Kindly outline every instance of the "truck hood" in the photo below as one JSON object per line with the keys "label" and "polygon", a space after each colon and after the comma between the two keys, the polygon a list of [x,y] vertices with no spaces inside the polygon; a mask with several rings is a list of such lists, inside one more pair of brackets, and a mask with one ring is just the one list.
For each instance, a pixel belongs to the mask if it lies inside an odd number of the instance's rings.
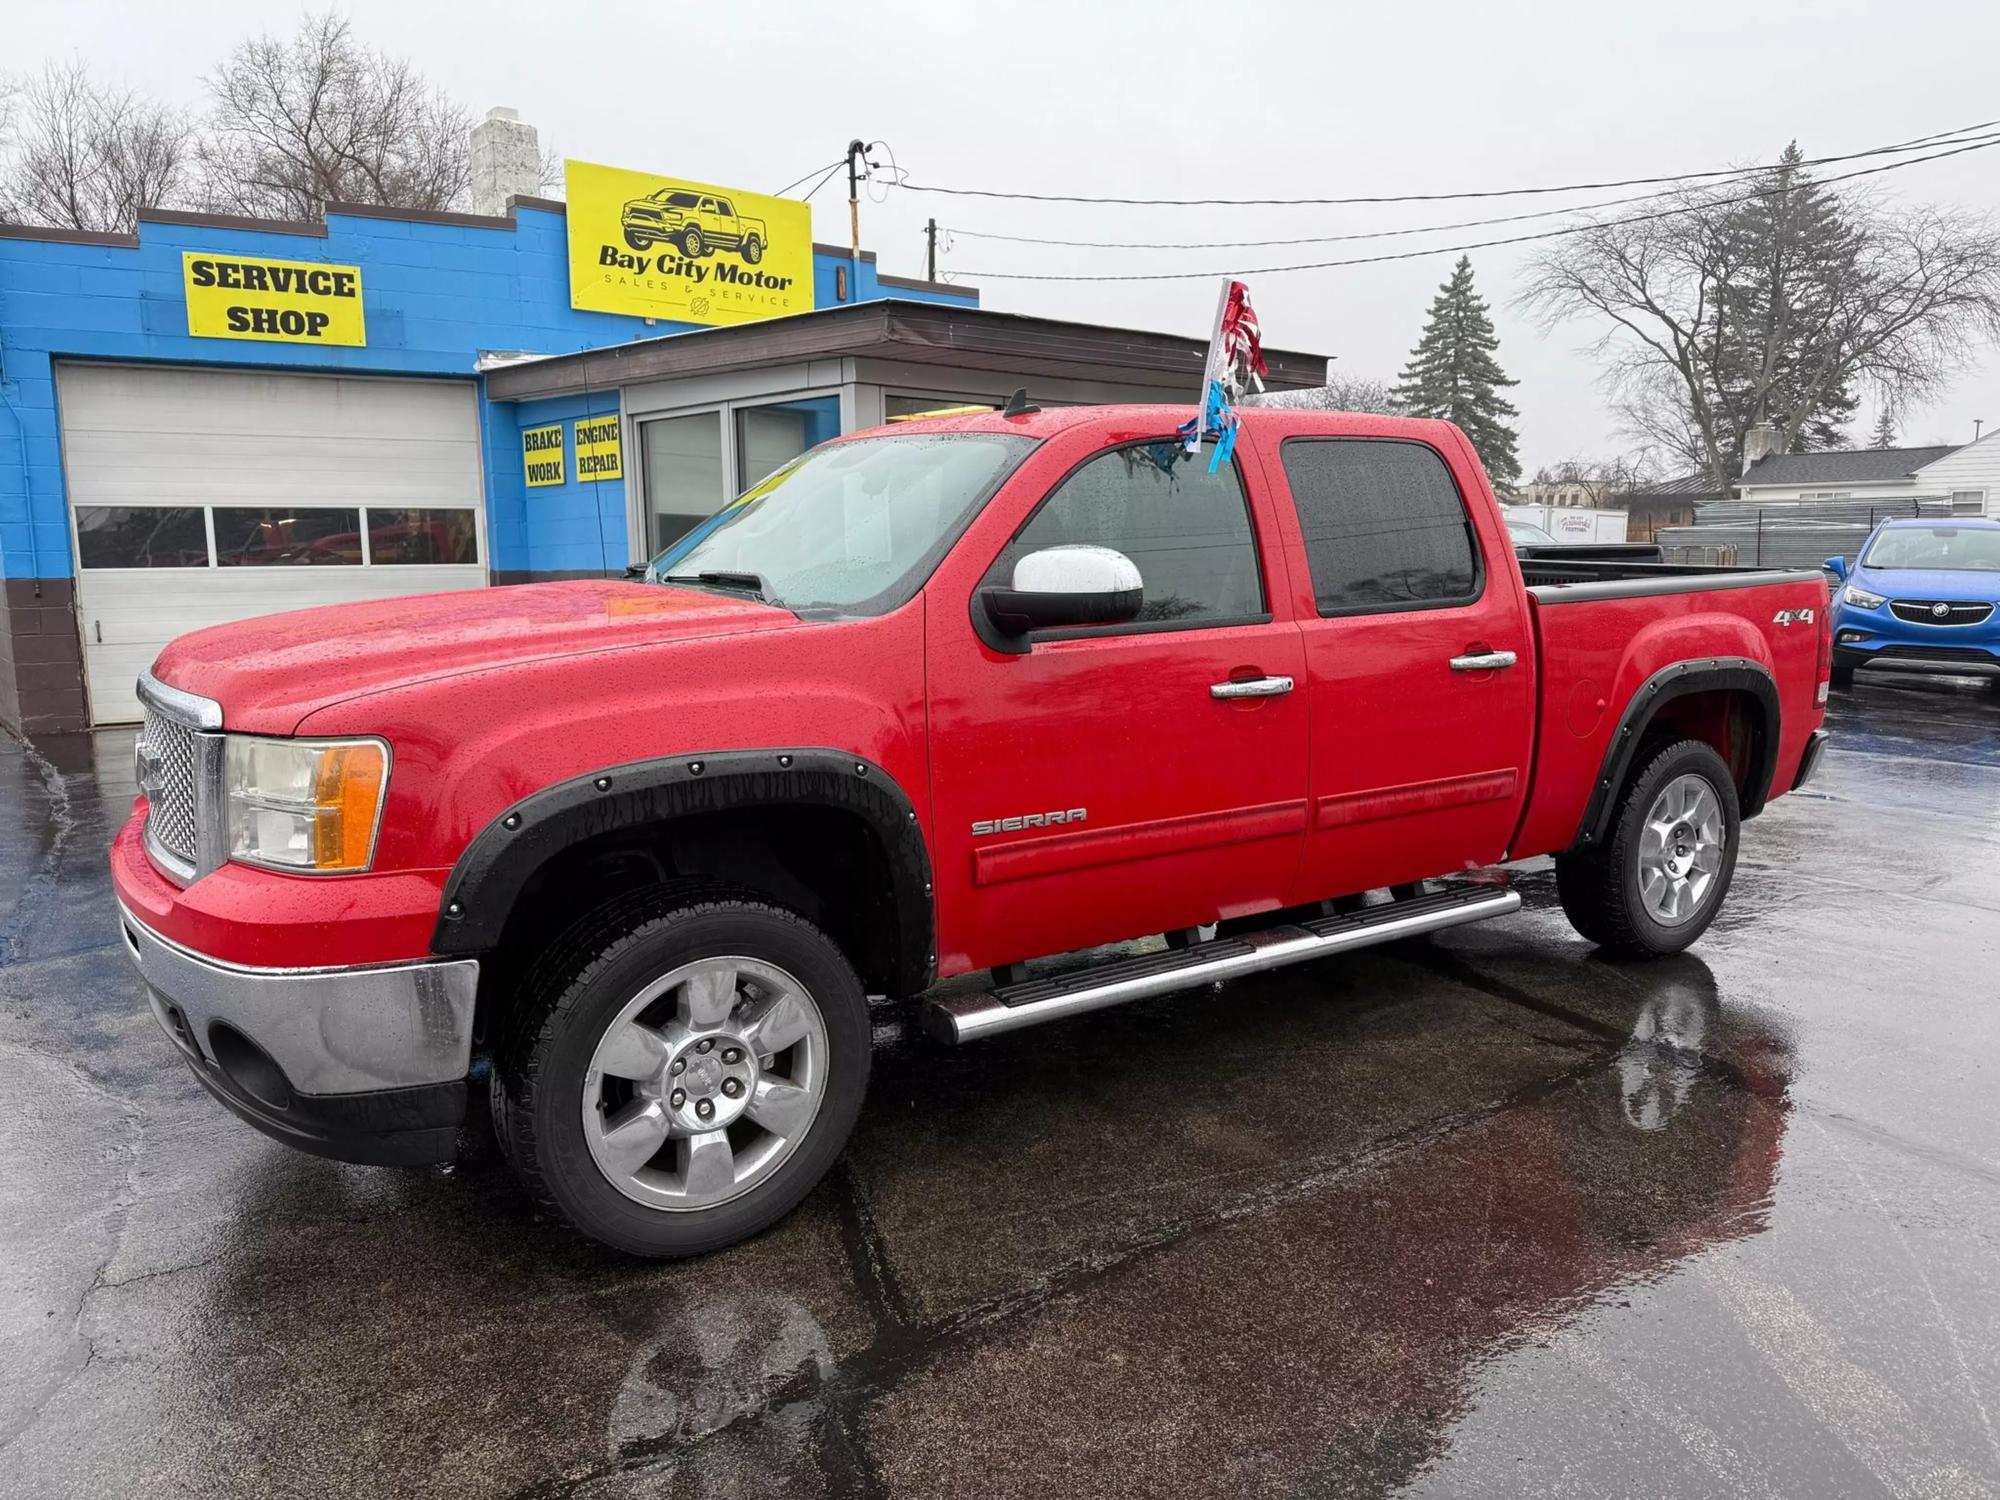
{"label": "truck hood", "polygon": [[221,703],[226,728],[286,735],[315,710],[370,692],[489,668],[607,649],[797,626],[795,614],[753,600],[653,584],[619,581],[577,581],[489,588],[323,607],[271,615],[193,632],[167,645],[152,669],[160,681]]}
{"label": "truck hood", "polygon": [[1855,570],[1849,580],[1861,589],[1893,599],[1915,599],[1975,602],[2000,602],[2000,573],[1970,570],[1879,569],[1862,567]]}

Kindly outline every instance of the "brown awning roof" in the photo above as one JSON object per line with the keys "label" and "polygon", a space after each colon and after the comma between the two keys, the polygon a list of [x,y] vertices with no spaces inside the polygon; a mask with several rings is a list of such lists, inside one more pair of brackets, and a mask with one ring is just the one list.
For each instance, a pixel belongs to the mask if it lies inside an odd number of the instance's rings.
{"label": "brown awning roof", "polygon": [[[1206,342],[1172,335],[1037,318],[967,307],[892,299],[846,305],[776,319],[670,335],[514,365],[487,373],[488,394],[495,400],[521,400],[828,357],[871,357],[999,371],[1027,379],[1038,373],[1080,379],[1101,378],[1178,393],[1193,403],[1206,354]],[[1266,384],[1273,389],[1316,387],[1326,383],[1327,357],[1266,349]]]}

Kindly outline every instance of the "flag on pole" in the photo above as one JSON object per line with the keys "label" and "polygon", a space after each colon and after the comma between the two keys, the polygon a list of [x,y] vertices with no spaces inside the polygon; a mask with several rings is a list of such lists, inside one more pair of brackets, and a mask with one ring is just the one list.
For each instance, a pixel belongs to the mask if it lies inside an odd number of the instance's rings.
{"label": "flag on pole", "polygon": [[1267,371],[1261,345],[1261,332],[1244,283],[1232,280],[1222,286],[1204,369],[1199,415],[1178,429],[1187,452],[1193,454],[1204,440],[1212,439],[1217,445],[1208,471],[1212,473],[1232,454],[1238,423],[1233,404],[1247,388],[1263,391],[1262,377]]}

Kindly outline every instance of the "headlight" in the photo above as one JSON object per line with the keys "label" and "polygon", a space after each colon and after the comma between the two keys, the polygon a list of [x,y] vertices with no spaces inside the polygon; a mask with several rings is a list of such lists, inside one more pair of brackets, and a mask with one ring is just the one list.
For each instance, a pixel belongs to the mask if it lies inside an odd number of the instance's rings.
{"label": "headlight", "polygon": [[1885,597],[1873,594],[1849,584],[1843,589],[1842,597],[1845,602],[1864,609],[1878,609],[1886,603]]}
{"label": "headlight", "polygon": [[275,869],[319,873],[343,873],[365,870],[370,866],[389,769],[389,749],[382,740],[289,740],[230,735],[225,744],[226,830],[228,858]]}

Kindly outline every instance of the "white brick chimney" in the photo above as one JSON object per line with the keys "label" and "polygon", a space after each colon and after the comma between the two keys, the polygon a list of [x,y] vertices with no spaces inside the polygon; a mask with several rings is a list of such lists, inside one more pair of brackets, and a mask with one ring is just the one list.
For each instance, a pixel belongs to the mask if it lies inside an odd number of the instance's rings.
{"label": "white brick chimney", "polygon": [[1746,477],[1754,465],[1766,457],[1781,453],[1783,449],[1778,429],[1770,424],[1758,424],[1750,428],[1744,433],[1742,449],[1743,455],[1743,470]]}
{"label": "white brick chimney", "polygon": [[538,195],[541,188],[540,155],[537,129],[520,121],[517,110],[494,107],[471,133],[472,212],[479,215],[505,216],[509,197]]}

